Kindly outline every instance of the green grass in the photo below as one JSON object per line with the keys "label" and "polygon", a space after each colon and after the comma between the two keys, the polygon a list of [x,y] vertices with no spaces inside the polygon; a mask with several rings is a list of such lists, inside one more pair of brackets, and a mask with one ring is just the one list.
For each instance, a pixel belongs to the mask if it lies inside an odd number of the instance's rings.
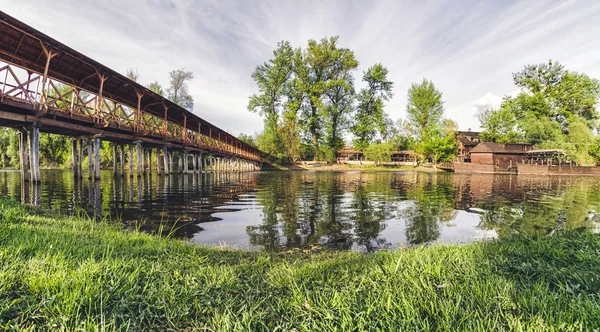
{"label": "green grass", "polygon": [[122,230],[114,225],[82,219],[46,215],[3,200],[0,204],[0,330],[103,330],[214,331],[247,330],[349,331],[460,330],[469,331],[518,330],[585,330],[600,327],[600,237],[590,233],[567,233],[537,239],[517,238],[501,242],[491,242],[466,245],[441,245],[371,254],[322,252],[309,254],[300,252],[274,254],[233,250],[189,245],[182,241]]}

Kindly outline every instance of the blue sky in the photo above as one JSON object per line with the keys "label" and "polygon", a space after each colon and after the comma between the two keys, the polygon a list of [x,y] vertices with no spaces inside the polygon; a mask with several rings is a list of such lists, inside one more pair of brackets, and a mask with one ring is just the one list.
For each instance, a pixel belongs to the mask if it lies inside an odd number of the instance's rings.
{"label": "blue sky", "polygon": [[247,0],[231,1],[107,0],[99,1],[75,0],[0,0],[2,10],[123,74],[128,67],[138,68],[142,85],[157,80],[165,86],[168,82],[168,72],[179,67],[194,71],[195,78],[189,86],[195,100],[194,112],[233,134],[259,132],[263,127],[259,116],[246,110],[248,97],[257,90],[250,76],[256,65],[269,59],[278,41],[288,40],[295,46],[304,46],[307,40],[336,35],[340,37],[340,46],[353,49],[361,65],[354,75],[359,81],[365,68],[379,61],[389,69],[395,96],[385,107],[392,119],[405,118],[406,92],[411,83],[427,77],[444,93],[446,116],[458,122],[460,129],[478,128],[477,114],[487,107],[497,107],[505,95],[516,93],[511,74],[527,64],[544,62],[550,59],[561,61],[569,69],[583,72],[600,79],[600,1],[487,1],[431,0],[419,1],[383,0],[337,1]]}

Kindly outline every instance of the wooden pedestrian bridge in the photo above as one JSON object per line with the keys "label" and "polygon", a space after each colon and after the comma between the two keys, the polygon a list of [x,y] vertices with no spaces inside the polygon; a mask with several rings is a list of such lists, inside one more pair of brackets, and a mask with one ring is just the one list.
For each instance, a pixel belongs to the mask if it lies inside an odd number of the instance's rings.
{"label": "wooden pedestrian bridge", "polygon": [[[72,136],[72,151],[73,169],[76,179],[84,176],[81,168],[85,146],[89,160],[88,174],[89,178],[100,178],[100,151],[101,141],[112,141],[113,165],[114,174],[125,175],[126,149],[129,153],[129,176],[140,176],[152,171],[155,158],[157,174],[170,174],[175,172],[232,171],[250,171],[260,169],[262,152],[171,101],[14,18],[0,11],[0,126],[20,129],[20,160],[22,179],[40,182],[39,153],[39,132]],[[134,152],[136,156],[136,166],[134,170]]]}

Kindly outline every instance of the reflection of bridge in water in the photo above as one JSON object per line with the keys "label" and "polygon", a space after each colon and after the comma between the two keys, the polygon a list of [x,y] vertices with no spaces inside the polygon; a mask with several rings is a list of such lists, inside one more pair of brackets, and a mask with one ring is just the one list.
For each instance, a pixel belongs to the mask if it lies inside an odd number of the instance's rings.
{"label": "reflection of bridge in water", "polygon": [[0,11],[0,126],[20,129],[20,164],[22,180],[39,182],[41,178],[39,164],[39,133],[44,132],[69,136],[73,138],[72,149],[73,170],[77,178],[83,178],[82,163],[86,145],[88,158],[88,178],[100,178],[100,160],[101,140],[112,142],[113,174],[125,175],[126,147],[129,151],[129,175],[152,173],[153,162],[156,158],[156,169],[159,174],[184,173],[193,172],[197,174],[209,169],[213,171],[249,171],[260,169],[261,152],[221,129],[141,85]]}

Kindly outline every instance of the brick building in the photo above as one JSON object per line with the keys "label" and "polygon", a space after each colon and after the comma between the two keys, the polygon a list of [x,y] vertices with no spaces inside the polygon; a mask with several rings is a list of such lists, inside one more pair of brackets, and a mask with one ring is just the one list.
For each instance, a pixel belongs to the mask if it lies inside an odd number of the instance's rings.
{"label": "brick building", "polygon": [[457,161],[464,162],[470,162],[470,151],[474,148],[481,142],[480,137],[480,132],[474,132],[469,129],[469,131],[459,131],[456,137],[457,149]]}
{"label": "brick building", "polygon": [[532,144],[506,144],[486,142],[481,142],[470,150],[470,160],[472,164],[491,165],[506,167],[524,163],[528,158],[527,152],[536,149]]}

